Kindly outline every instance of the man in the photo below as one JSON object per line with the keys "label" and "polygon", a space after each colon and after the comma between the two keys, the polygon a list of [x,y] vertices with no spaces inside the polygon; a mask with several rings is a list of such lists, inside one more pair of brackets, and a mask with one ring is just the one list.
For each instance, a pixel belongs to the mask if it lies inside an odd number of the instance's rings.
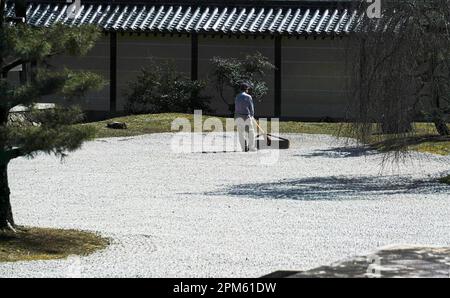
{"label": "man", "polygon": [[241,144],[242,151],[247,152],[255,152],[256,150],[255,140],[254,119],[254,106],[252,97],[249,93],[250,85],[246,83],[242,83],[240,86],[241,93],[238,94],[235,99],[235,118],[238,131],[240,146]]}

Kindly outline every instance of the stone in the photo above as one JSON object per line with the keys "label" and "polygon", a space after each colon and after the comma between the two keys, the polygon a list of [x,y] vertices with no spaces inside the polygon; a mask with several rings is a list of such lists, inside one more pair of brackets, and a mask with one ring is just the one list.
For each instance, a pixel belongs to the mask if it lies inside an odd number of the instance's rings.
{"label": "stone", "polygon": [[363,256],[357,256],[328,265],[305,271],[294,272],[290,271],[278,271],[270,274],[264,277],[308,278],[450,278],[450,248],[427,247],[417,246],[393,246],[380,249],[375,253]]}
{"label": "stone", "polygon": [[127,124],[123,122],[110,122],[112,123],[108,123],[106,127],[110,129],[123,129],[121,130],[127,129]]}

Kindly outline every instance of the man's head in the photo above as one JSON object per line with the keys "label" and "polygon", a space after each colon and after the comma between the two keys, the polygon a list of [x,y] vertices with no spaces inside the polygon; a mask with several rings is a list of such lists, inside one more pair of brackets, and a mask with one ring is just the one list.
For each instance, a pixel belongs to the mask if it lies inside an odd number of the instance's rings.
{"label": "man's head", "polygon": [[242,83],[241,82],[240,87],[241,92],[248,92],[250,90],[251,86],[247,83]]}

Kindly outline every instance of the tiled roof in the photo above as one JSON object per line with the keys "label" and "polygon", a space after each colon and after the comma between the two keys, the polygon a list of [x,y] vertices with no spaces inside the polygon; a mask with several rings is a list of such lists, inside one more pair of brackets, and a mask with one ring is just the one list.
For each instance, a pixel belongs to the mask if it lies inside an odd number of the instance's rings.
{"label": "tiled roof", "polygon": [[[27,13],[27,22],[33,26],[49,26],[55,23],[59,22],[69,25],[95,24],[107,31],[142,32],[189,33],[195,32],[202,33],[237,34],[275,34],[292,35],[343,34],[352,32],[359,17],[357,11],[341,8],[316,8],[298,5],[290,7],[236,6],[229,6],[163,5],[129,4],[125,3],[111,4],[103,2],[82,4],[78,12],[70,17],[68,10],[69,4],[63,3],[48,3],[36,1],[28,4]],[[10,1],[7,6],[7,16],[13,17],[14,13],[14,5]]]}

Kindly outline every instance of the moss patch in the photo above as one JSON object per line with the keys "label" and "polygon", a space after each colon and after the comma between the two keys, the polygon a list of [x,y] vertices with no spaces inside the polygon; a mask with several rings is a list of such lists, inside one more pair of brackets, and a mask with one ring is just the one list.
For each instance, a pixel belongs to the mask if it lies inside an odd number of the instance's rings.
{"label": "moss patch", "polygon": [[450,174],[449,176],[443,177],[439,179],[439,182],[450,185]]}
{"label": "moss patch", "polygon": [[[95,138],[121,137],[134,136],[139,135],[155,133],[171,132],[171,124],[173,120],[179,117],[187,117],[192,123],[193,119],[193,115],[183,114],[151,114],[147,115],[134,115],[123,117],[85,124],[84,125],[94,127],[96,131]],[[128,129],[122,130],[109,129],[105,126],[110,122],[126,122]]]}
{"label": "moss patch", "polygon": [[[172,132],[171,127],[172,122],[177,118],[184,118],[189,120],[193,127],[193,114],[165,113],[167,114],[157,114],[135,115],[121,117],[97,122],[82,124],[95,128],[96,132],[96,138],[119,137],[133,136],[154,133],[159,133]],[[281,133],[296,133],[319,134],[324,134],[337,135],[341,131],[342,125],[339,123],[312,123],[289,121],[282,121],[279,128]],[[126,122],[128,129],[124,130],[119,130],[109,129],[105,126],[110,122]],[[221,121],[224,128],[225,128],[226,118],[222,117],[215,117]],[[203,116],[203,120],[205,120],[211,116]]]}
{"label": "moss patch", "polygon": [[450,155],[450,142],[444,142],[442,143],[425,143],[415,146],[414,146],[409,149],[413,150],[426,153],[430,153],[440,155]]}
{"label": "moss patch", "polygon": [[109,245],[109,240],[101,237],[94,233],[74,230],[65,230],[55,229],[37,228],[19,227],[16,233],[8,231],[0,231],[0,262],[6,262],[27,261],[40,260],[61,259],[73,255],[79,255],[83,256],[88,255],[105,248]]}
{"label": "moss patch", "polygon": [[[96,132],[95,138],[120,137],[134,136],[146,134],[172,132],[171,125],[174,119],[181,117],[189,120],[193,128],[193,114],[168,113],[163,114],[156,114],[136,115],[126,116],[98,122],[83,124],[94,128]],[[287,133],[323,134],[344,137],[353,137],[350,125],[345,123],[320,123],[289,121],[281,121],[279,129],[281,134]],[[411,150],[442,155],[446,155],[450,154],[450,142],[443,142],[439,143],[426,143],[410,147]],[[438,135],[432,123],[415,123],[414,126],[415,135],[419,136],[424,135]],[[107,122],[126,122],[128,129],[125,130],[116,130],[106,128]],[[381,135],[374,135],[371,142],[379,142],[387,138]],[[221,117],[217,117],[222,123],[225,129],[226,118]],[[204,120],[211,116],[202,116]],[[390,138],[395,136],[389,136]]]}

